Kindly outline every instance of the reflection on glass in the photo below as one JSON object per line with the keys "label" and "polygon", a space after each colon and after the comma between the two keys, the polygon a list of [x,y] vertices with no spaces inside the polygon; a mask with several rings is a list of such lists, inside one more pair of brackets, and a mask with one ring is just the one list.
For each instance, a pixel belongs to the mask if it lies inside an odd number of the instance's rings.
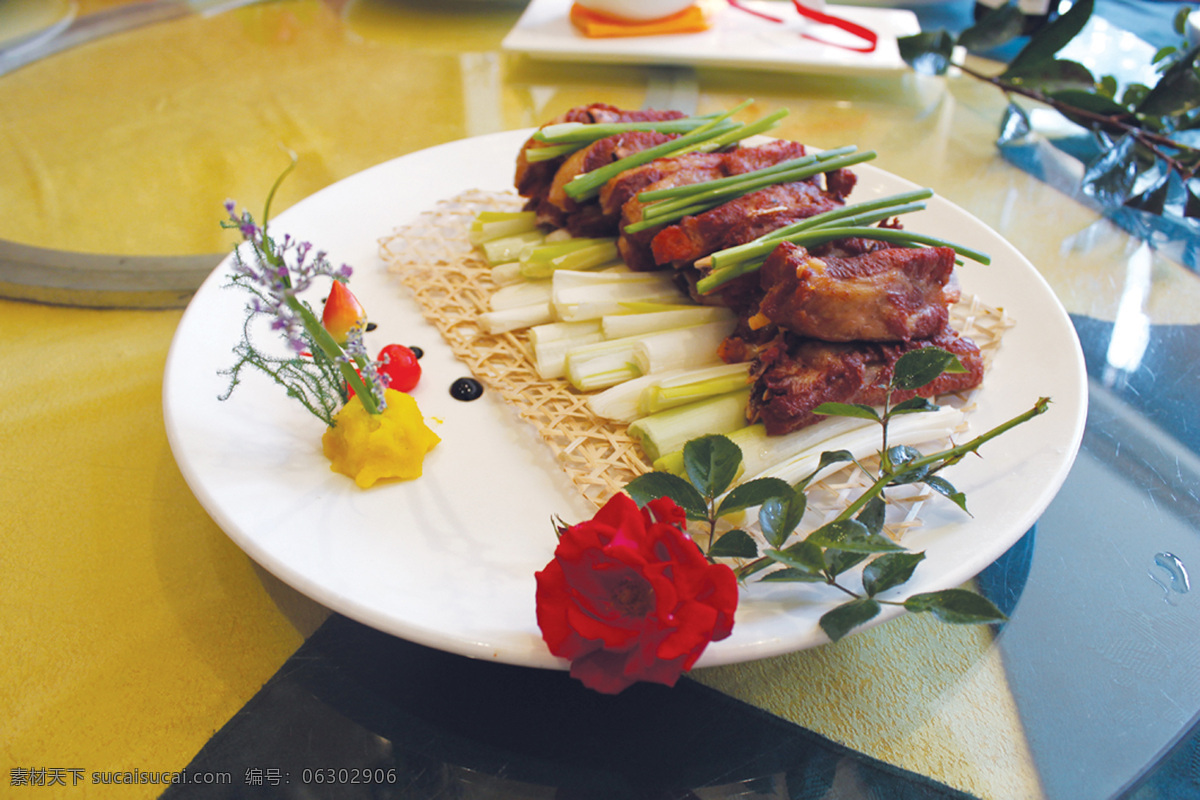
{"label": "reflection on glass", "polygon": [[1144,243],[1136,249],[1127,262],[1125,283],[1119,301],[1110,342],[1106,355],[1106,362],[1102,379],[1105,386],[1112,387],[1122,375],[1136,371],[1140,365],[1149,340],[1150,321],[1144,309],[1150,292],[1152,255],[1149,246]]}
{"label": "reflection on glass", "polygon": [[1150,578],[1163,589],[1165,601],[1173,606],[1179,599],[1175,596],[1185,594],[1190,590],[1190,581],[1188,573],[1182,560],[1171,552],[1160,552],[1154,556],[1154,565],[1149,571]]}

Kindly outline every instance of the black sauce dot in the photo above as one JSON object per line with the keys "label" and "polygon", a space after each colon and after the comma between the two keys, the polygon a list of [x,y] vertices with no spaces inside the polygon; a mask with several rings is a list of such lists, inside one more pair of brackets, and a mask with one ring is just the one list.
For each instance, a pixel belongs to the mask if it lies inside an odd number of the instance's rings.
{"label": "black sauce dot", "polygon": [[378,327],[376,323],[372,322],[368,322],[365,330],[368,332],[374,331]]}
{"label": "black sauce dot", "polygon": [[483,387],[480,382],[472,378],[459,378],[451,384],[450,391],[451,396],[458,400],[465,401],[470,401],[479,398],[483,392]]}
{"label": "black sauce dot", "polygon": [[417,346],[409,346],[409,349],[414,355],[418,360],[422,358],[424,354],[423,349]]}

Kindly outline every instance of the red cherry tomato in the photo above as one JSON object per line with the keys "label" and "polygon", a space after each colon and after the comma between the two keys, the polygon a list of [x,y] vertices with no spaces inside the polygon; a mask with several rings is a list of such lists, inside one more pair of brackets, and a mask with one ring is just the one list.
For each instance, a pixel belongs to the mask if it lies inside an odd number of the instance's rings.
{"label": "red cherry tomato", "polygon": [[411,391],[417,384],[421,376],[421,367],[415,354],[410,348],[397,344],[389,344],[382,348],[377,359],[381,363],[378,371],[389,377],[388,388],[403,392]]}

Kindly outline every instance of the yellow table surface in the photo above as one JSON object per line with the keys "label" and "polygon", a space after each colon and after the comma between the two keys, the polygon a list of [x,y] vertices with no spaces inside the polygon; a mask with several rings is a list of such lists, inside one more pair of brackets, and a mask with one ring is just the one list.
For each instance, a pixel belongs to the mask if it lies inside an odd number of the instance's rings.
{"label": "yellow table surface", "polygon": [[[168,448],[161,411],[162,365],[181,310],[85,310],[0,300],[0,527],[5,533],[0,555],[0,763],[3,767],[180,770],[296,649],[326,613],[259,569],[223,534],[189,492]],[[379,162],[460,137],[538,124],[572,106],[597,100],[634,108],[644,100],[646,75],[640,67],[541,64],[500,54],[499,43],[521,9],[509,3],[283,1],[157,25],[90,44],[0,77],[0,238],[58,249],[129,254],[223,252],[233,241],[218,225],[226,197],[257,209],[291,149],[301,160],[277,198],[276,212],[332,182]],[[929,186],[996,228],[1036,263],[1070,311],[1112,319],[1133,280],[1145,294],[1145,312],[1154,322],[1196,322],[1200,281],[1154,255],[1148,273],[1129,266],[1146,254],[1137,242],[1002,160],[993,144],[1004,99],[966,77],[854,79],[699,70],[699,111],[724,108],[753,96],[756,110],[792,109],[778,134],[826,147],[850,142],[879,151],[881,167]],[[1037,797],[1040,790],[998,660],[983,629],[949,628],[906,617],[828,647],[745,665],[699,670],[695,678],[867,753],[986,798]],[[80,14],[115,4],[83,1]]]}

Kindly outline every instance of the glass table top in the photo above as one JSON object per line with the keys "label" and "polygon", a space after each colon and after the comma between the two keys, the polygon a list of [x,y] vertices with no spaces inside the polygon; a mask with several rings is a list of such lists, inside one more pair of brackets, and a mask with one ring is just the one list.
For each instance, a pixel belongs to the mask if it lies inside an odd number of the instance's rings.
{"label": "glass table top", "polygon": [[[148,769],[230,774],[234,785],[175,784],[165,796],[346,796],[348,771],[359,771],[362,797],[1180,797],[1200,793],[1200,607],[1192,583],[1200,566],[1200,276],[1178,256],[1198,243],[1153,248],[1075,197],[1039,155],[996,145],[1006,98],[965,74],[854,76],[540,61],[504,52],[500,44],[526,4],[509,0],[281,0],[177,17],[97,39],[0,75],[0,297],[0,334],[11,344],[5,393],[16,456],[0,475],[10,504],[18,503],[19,462],[41,464],[50,450],[32,439],[37,420],[73,406],[64,399],[35,411],[36,387],[61,386],[61,367],[82,342],[112,355],[136,346],[157,370],[189,293],[235,243],[219,224],[227,197],[256,209],[293,151],[299,162],[275,201],[275,212],[372,165],[432,146],[485,133],[535,126],[574,106],[600,101],[623,107],[671,104],[706,113],[753,97],[755,110],[791,109],[776,134],[819,146],[851,143],[878,151],[884,169],[929,187],[993,227],[1035,264],[1072,317],[1088,365],[1090,406],[1083,446],[1065,485],[1032,531],[976,581],[1011,617],[998,628],[944,630],[903,618],[830,646],[750,664],[697,670],[674,690],[642,687],[613,701],[589,695],[560,673],[469,661],[395,639],[326,611],[244,559],[185,490],[158,427],[138,477],[109,500],[96,488],[82,525],[84,550],[101,541],[121,508],[160,503],[181,509],[117,527],[121,546],[135,550],[181,515],[214,530],[207,552],[157,544],[144,569],[152,588],[105,590],[113,642],[129,639],[119,610],[139,605],[182,620],[172,639],[189,654],[167,705],[187,703],[189,671],[219,673],[231,696],[215,723],[161,736],[135,723],[130,746]],[[25,636],[20,658],[4,667],[4,685],[37,687],[26,698],[9,691],[3,707],[16,722],[0,748],[17,767],[108,769],[63,708],[85,696],[42,671],[53,650]],[[230,655],[201,617],[230,606],[197,607],[192,593],[219,596],[234,584],[270,595],[270,602],[246,614],[279,642],[270,654]],[[65,535],[60,487],[37,487],[32,522],[13,527],[26,563],[0,605],[13,609],[35,576],[49,573],[45,529]],[[63,668],[113,706],[140,694],[111,671],[155,670],[146,652],[92,644],[91,662]],[[1156,49],[1174,3],[1128,1],[1097,4],[1106,23]],[[0,0],[0,24],[25,36],[123,4],[84,0],[55,10]],[[85,607],[62,590],[0,637],[2,647],[39,626],[66,632],[91,623]],[[927,27],[967,25],[971,4],[908,5]],[[80,458],[99,477],[121,450],[97,438]],[[116,371],[88,385],[105,398],[124,392]],[[86,558],[61,560],[64,582],[88,573]],[[53,737],[35,719],[38,708],[59,707]],[[152,387],[141,403],[162,426]]]}

